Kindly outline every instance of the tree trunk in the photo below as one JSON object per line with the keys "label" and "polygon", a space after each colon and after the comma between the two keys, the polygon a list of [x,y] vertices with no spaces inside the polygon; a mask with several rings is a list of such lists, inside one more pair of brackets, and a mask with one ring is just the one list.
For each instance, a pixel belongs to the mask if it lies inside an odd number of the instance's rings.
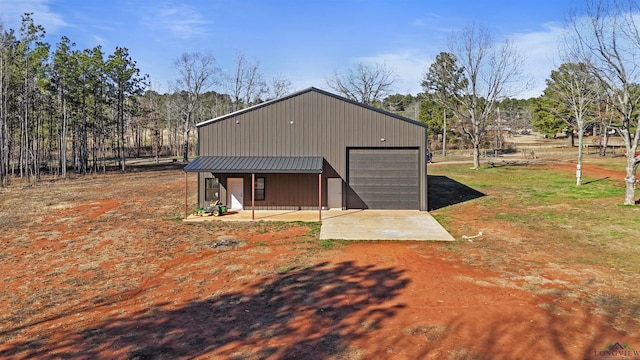
{"label": "tree trunk", "polygon": [[83,104],[82,116],[83,118],[80,129],[79,144],[79,170],[82,175],[87,175],[88,152],[87,119],[87,115],[85,105]]}
{"label": "tree trunk", "polygon": [[5,168],[4,161],[5,142],[4,125],[4,114],[2,108],[1,109],[2,104],[0,104],[0,187],[3,187],[5,184],[5,176],[4,172]]}
{"label": "tree trunk", "polygon": [[636,129],[634,136],[627,126],[620,131],[625,143],[626,153],[626,172],[625,181],[626,187],[624,205],[635,205],[635,192],[637,183],[636,174],[637,168],[640,161],[640,157],[636,156],[638,149],[638,143],[640,136],[640,129]]}
{"label": "tree trunk", "polygon": [[120,147],[119,151],[120,155],[120,162],[119,164],[122,172],[125,172],[126,168],[125,159],[126,159],[125,150],[125,126],[124,121],[125,123],[124,114],[124,95],[120,92],[118,96],[119,107],[118,111],[119,123],[119,141]]}
{"label": "tree trunk", "polygon": [[141,126],[138,122],[135,127],[134,133],[135,137],[136,149],[136,155],[139,159],[141,156],[142,138],[143,136]]}
{"label": "tree trunk", "polygon": [[446,107],[443,111],[443,125],[442,144],[442,154],[444,158],[446,155],[446,140],[447,124]]}
{"label": "tree trunk", "polygon": [[[38,111],[36,126],[36,131],[35,135],[36,137],[35,146],[34,153],[35,151],[34,162],[35,167],[34,170],[34,183],[40,180],[40,167],[42,160],[43,156],[41,154],[44,136],[42,122],[43,122],[42,115],[43,113],[41,109],[40,111]],[[42,106],[40,102],[39,101],[38,106],[40,109]]]}
{"label": "tree trunk", "polygon": [[625,182],[626,186],[624,205],[635,205],[635,193],[637,181],[635,176],[637,168],[633,154],[627,154],[627,162]]}
{"label": "tree trunk", "polygon": [[479,149],[480,141],[476,141],[474,138],[473,143],[473,169],[476,169],[474,170],[480,169],[480,151]]}
{"label": "tree trunk", "polygon": [[66,178],[67,159],[66,154],[67,156],[67,127],[68,119],[66,103],[66,98],[63,94],[63,115],[62,128],[60,142],[60,160],[61,174],[62,178]]}
{"label": "tree trunk", "polygon": [[607,150],[609,137],[608,136],[608,129],[605,128],[605,130],[603,133],[603,138],[601,146],[599,155],[602,156],[606,156],[606,152]]}
{"label": "tree trunk", "polygon": [[184,143],[183,162],[189,162],[188,157],[189,141],[188,136],[189,138],[188,132],[185,136]]}
{"label": "tree trunk", "polygon": [[582,125],[578,132],[578,156],[576,172],[576,185],[578,186],[582,184],[582,167],[583,147],[584,131]]}
{"label": "tree trunk", "polygon": [[574,132],[572,131],[567,131],[567,146],[572,147],[575,145],[574,142]]}
{"label": "tree trunk", "polygon": [[188,162],[189,139],[190,129],[190,125],[191,115],[187,113],[187,118],[185,122],[184,129],[185,134],[184,139],[184,145],[183,162]]}
{"label": "tree trunk", "polygon": [[6,114],[7,109],[6,102],[6,92],[4,76],[5,76],[4,65],[4,55],[0,52],[0,187],[8,185],[8,168],[6,159],[7,155],[8,145],[7,147]]}
{"label": "tree trunk", "polygon": [[153,149],[155,161],[156,164],[159,164],[159,153],[161,144],[160,143],[160,132],[158,128],[157,121],[157,120],[154,121],[153,144]]}

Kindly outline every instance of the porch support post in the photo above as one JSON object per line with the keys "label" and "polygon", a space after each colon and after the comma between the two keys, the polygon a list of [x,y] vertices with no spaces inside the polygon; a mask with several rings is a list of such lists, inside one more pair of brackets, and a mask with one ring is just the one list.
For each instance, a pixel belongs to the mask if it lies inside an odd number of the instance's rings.
{"label": "porch support post", "polygon": [[252,173],[251,195],[252,213],[252,220],[256,219],[255,218],[255,173]]}
{"label": "porch support post", "polygon": [[319,221],[323,220],[322,219],[322,173],[319,173],[318,176],[318,184],[319,196],[318,201],[319,199],[318,211]]}
{"label": "porch support post", "polygon": [[187,219],[188,213],[188,181],[187,174],[188,174],[185,170],[185,208],[184,219]]}

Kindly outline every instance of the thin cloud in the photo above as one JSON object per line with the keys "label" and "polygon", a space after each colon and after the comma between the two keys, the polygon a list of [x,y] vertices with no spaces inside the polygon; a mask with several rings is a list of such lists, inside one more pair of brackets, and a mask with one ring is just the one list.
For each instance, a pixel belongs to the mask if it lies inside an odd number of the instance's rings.
{"label": "thin cloud", "polygon": [[186,4],[171,4],[160,8],[155,11],[152,16],[149,16],[144,19],[145,24],[156,31],[164,29],[168,30],[173,36],[183,39],[189,39],[193,37],[201,36],[207,34],[207,28],[210,22],[205,19],[202,14],[192,7]]}
{"label": "thin cloud", "polygon": [[24,13],[33,13],[32,17],[36,25],[41,25],[49,32],[56,32],[60,29],[69,25],[60,14],[52,11],[49,7],[49,0],[2,0],[0,3],[0,21],[4,24],[5,28],[12,28],[18,32],[21,25],[21,19]]}
{"label": "thin cloud", "polygon": [[410,22],[413,27],[421,28],[425,27],[429,25],[433,25],[441,19],[441,16],[438,15],[434,13],[429,13],[424,16],[425,17],[416,18]]}
{"label": "thin cloud", "polygon": [[525,94],[522,94],[523,97],[536,97],[541,95],[546,85],[544,80],[550,76],[552,70],[556,68],[560,65],[559,47],[560,41],[564,33],[564,28],[562,24],[556,23],[548,23],[542,25],[545,30],[535,32],[514,34],[511,38],[514,44],[525,57],[525,72],[531,75],[535,80],[534,87]]}
{"label": "thin cloud", "polygon": [[[514,44],[525,57],[524,72],[534,80],[533,87],[524,93],[517,96],[525,98],[540,96],[545,87],[545,79],[549,77],[552,70],[559,66],[559,42],[563,35],[564,31],[563,25],[559,23],[542,24],[543,30],[532,32],[512,34],[510,37]],[[421,49],[404,49],[400,51],[387,52],[376,55],[356,58],[352,62],[379,63],[384,63],[389,67],[395,69],[398,79],[396,86],[397,92],[416,94],[423,91],[420,84],[423,76],[439,51],[446,51],[445,47],[439,50],[434,45],[429,48]]]}
{"label": "thin cloud", "polygon": [[381,63],[394,70],[398,78],[395,85],[397,92],[402,93],[410,93],[415,94],[422,92],[421,81],[423,74],[430,62],[431,57],[410,49],[405,49],[400,51],[380,54],[368,57],[357,58],[355,62],[374,63]]}
{"label": "thin cloud", "polygon": [[106,38],[96,35],[93,36],[93,37],[96,43],[104,47],[108,42]]}

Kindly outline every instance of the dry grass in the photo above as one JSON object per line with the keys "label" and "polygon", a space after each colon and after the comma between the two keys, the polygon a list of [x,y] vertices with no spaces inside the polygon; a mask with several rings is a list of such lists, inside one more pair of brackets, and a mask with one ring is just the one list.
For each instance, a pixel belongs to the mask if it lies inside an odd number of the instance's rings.
{"label": "dry grass", "polygon": [[[332,359],[392,358],[412,355],[456,359],[510,358],[508,350],[474,342],[488,333],[474,320],[479,318],[506,341],[516,339],[532,347],[547,344],[546,350],[557,348],[558,337],[589,350],[601,339],[584,340],[587,332],[609,338],[635,335],[640,314],[637,291],[639,226],[629,226],[620,216],[636,210],[618,206],[618,200],[608,196],[617,185],[598,181],[586,189],[596,189],[596,193],[576,193],[564,189],[572,177],[557,170],[532,171],[524,167],[500,167],[471,172],[466,164],[430,169],[430,174],[442,174],[483,192],[488,196],[438,209],[434,213],[456,238],[484,231],[482,238],[445,244],[400,243],[320,243],[317,239],[319,224],[205,222],[192,225],[173,220],[183,213],[184,173],[174,170],[92,176],[65,181],[42,182],[37,187],[0,189],[0,222],[7,240],[0,243],[0,358],[63,358],[81,354],[88,358],[151,358],[210,357],[246,359],[318,357]],[[517,322],[506,327],[482,316],[497,302],[510,301],[513,308],[501,308],[494,315],[510,314],[520,319],[535,316],[554,336],[540,332],[531,343],[521,339],[535,331]],[[195,189],[195,178],[190,178],[189,188]],[[464,312],[453,319],[448,312]],[[195,204],[195,191],[188,202]],[[432,296],[426,304],[421,296]]]}

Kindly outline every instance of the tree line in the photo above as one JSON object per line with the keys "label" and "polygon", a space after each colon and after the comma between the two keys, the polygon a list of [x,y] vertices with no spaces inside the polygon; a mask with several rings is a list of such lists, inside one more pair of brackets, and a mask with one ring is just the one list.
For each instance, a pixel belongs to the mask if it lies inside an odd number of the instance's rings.
{"label": "tree line", "polygon": [[161,94],[152,90],[147,75],[142,73],[126,47],[117,47],[110,55],[100,46],[78,50],[75,44],[64,35],[54,47],[44,41],[45,29],[34,23],[30,13],[23,15],[20,30],[5,29],[0,22],[0,186],[6,186],[15,177],[30,183],[38,180],[42,174],[66,177],[69,170],[82,174],[104,172],[110,167],[125,170],[127,158],[146,156],[181,156],[186,162],[189,153],[195,153],[196,135],[193,129],[197,122],[216,117],[289,92],[292,83],[281,75],[267,81],[261,73],[259,62],[248,60],[242,53],[238,54],[233,69],[225,72],[216,65],[212,54],[186,53],[178,57],[173,64],[178,76],[172,84],[170,93]]}
{"label": "tree line", "polygon": [[31,14],[24,14],[19,32],[0,26],[0,181],[5,186],[12,175],[30,180],[38,180],[42,171],[64,177],[69,166],[81,173],[104,170],[108,158],[115,157],[124,167],[127,133],[131,127],[131,119],[139,110],[136,97],[141,95],[146,86],[146,76],[141,74],[126,48],[118,47],[108,56],[100,46],[82,50],[74,49],[75,45],[67,37],[63,37],[53,50],[44,40],[45,32],[43,27],[34,23]]}
{"label": "tree line", "polygon": [[[184,53],[173,62],[178,76],[169,95],[148,90],[148,77],[142,74],[126,48],[117,47],[112,54],[106,56],[100,46],[78,51],[68,38],[64,36],[53,51],[44,41],[44,28],[34,24],[29,14],[25,14],[19,31],[0,29],[0,184],[6,184],[10,175],[37,179],[41,171],[64,177],[68,167],[79,173],[105,171],[108,163],[115,163],[124,171],[127,157],[146,155],[181,155],[185,162],[193,151],[195,123],[289,93],[291,82],[280,76],[267,82],[260,71],[259,62],[249,62],[241,52],[231,70],[224,71],[216,66],[213,54]],[[502,132],[502,126],[508,124],[525,127],[532,124],[545,133],[564,131],[571,136],[576,132],[579,142],[577,185],[581,183],[582,140],[585,129],[597,129],[605,135],[602,156],[606,150],[606,136],[612,132],[620,135],[625,144],[627,167],[625,205],[634,203],[640,134],[640,79],[635,60],[640,54],[640,33],[635,15],[640,9],[634,0],[587,0],[584,13],[569,16],[564,44],[558,49],[564,64],[550,74],[543,96],[526,100],[514,100],[515,96],[530,85],[522,56],[510,41],[495,42],[488,28],[473,25],[450,35],[447,50],[440,53],[420,81],[425,92],[414,96],[391,93],[396,79],[395,71],[384,64],[360,64],[326,78],[326,85],[349,99],[388,110],[428,123],[430,135],[442,141],[442,154],[446,156],[447,134],[463,139],[473,150],[474,168],[480,168],[480,146],[488,142],[487,132]],[[491,146],[497,150],[503,147],[499,136]]]}

